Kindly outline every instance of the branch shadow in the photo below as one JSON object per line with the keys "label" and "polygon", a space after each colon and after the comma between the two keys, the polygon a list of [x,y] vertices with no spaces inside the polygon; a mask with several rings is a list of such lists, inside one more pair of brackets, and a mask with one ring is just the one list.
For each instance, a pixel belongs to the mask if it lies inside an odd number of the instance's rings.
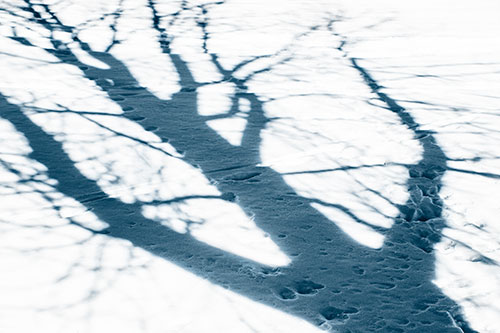
{"label": "branch shadow", "polygon": [[[64,63],[82,68],[86,78],[95,82],[124,112],[123,117],[158,135],[164,143],[172,145],[186,163],[200,170],[215,184],[223,199],[236,202],[271,238],[293,261],[287,267],[273,268],[202,243],[189,234],[180,234],[143,215],[141,202],[126,203],[106,194],[96,182],[83,175],[58,141],[35,124],[20,107],[9,102],[5,96],[0,95],[1,115],[26,137],[32,149],[29,157],[46,166],[48,176],[57,181],[56,190],[76,200],[109,225],[106,229],[88,231],[130,241],[134,245],[211,281],[254,300],[274,307],[306,320],[325,329],[345,332],[366,331],[427,332],[474,332],[462,317],[459,307],[433,284],[434,272],[433,246],[440,241],[446,223],[442,217],[441,178],[448,169],[448,159],[430,131],[422,130],[413,117],[396,101],[382,91],[376,81],[357,59],[349,58],[351,67],[358,71],[372,91],[400,120],[401,124],[411,130],[424,151],[418,164],[404,165],[410,177],[406,184],[411,199],[398,207],[400,213],[394,220],[394,226],[387,230],[379,229],[386,237],[382,249],[372,249],[361,246],[310,204],[326,204],[300,195],[284,181],[284,176],[270,167],[260,165],[261,134],[270,120],[264,114],[264,102],[255,94],[248,91],[247,83],[253,75],[240,79],[236,78],[235,72],[250,61],[245,61],[230,70],[223,69],[216,54],[210,54],[211,61],[226,81],[232,82],[239,88],[232,101],[243,98],[249,101],[250,107],[241,145],[233,146],[207,125],[207,118],[198,113],[197,89],[203,85],[196,81],[186,61],[170,51],[168,31],[160,27],[161,19],[152,0],[147,4],[153,13],[153,26],[159,34],[160,45],[175,67],[181,89],[168,100],[161,100],[140,85],[126,66],[109,52],[97,52],[75,35],[74,40],[90,55],[109,67],[103,69],[84,64],[63,43],[51,36],[52,49],[45,49]],[[24,8],[49,32],[59,29],[71,32],[72,27],[62,24],[47,6],[43,8],[55,22],[45,19],[29,0]],[[200,20],[204,33],[203,49],[208,53],[206,28],[207,18]],[[363,223],[348,208],[336,205],[341,210]],[[176,198],[171,202],[185,200],[191,198]],[[16,38],[26,46],[27,40]]]}

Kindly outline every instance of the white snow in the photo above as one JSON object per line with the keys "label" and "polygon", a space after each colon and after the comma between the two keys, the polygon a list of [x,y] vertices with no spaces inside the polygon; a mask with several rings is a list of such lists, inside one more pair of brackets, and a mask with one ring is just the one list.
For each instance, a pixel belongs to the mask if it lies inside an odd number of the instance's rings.
{"label": "white snow", "polygon": [[[421,161],[423,149],[413,133],[371,90],[350,61],[354,59],[376,79],[381,91],[397,101],[420,125],[420,129],[431,131],[449,160],[439,195],[444,203],[442,216],[446,222],[441,239],[435,246],[435,285],[460,306],[471,328],[483,333],[500,332],[500,228],[498,223],[500,190],[500,44],[498,39],[500,2],[487,0],[476,3],[452,0],[407,2],[381,1],[274,1],[254,0],[217,3],[199,1],[159,3],[160,27],[168,34],[172,53],[181,55],[199,86],[194,87],[198,114],[206,118],[206,124],[234,148],[241,147],[251,108],[250,93],[258,97],[268,120],[256,140],[260,161],[251,167],[268,167],[281,174],[286,184],[355,242],[372,249],[384,247],[384,230],[390,230],[401,206],[409,199],[407,166]],[[47,176],[47,168],[29,154],[33,151],[26,137],[4,118],[0,108],[0,296],[0,332],[318,332],[321,328],[305,320],[222,287],[126,241],[88,231],[100,231],[110,226],[76,199],[57,191],[58,181]],[[119,98],[114,100],[76,64],[65,63],[47,50],[54,48],[49,37],[65,43],[82,64],[99,71],[111,68],[106,62],[74,41],[71,33],[58,28],[52,36],[46,27],[30,18],[23,1],[0,0],[0,73],[0,93],[58,142],[83,176],[95,182],[106,195],[127,204],[138,204],[144,217],[216,248],[267,266],[286,268],[295,260],[258,224],[236,197],[225,198],[207,171],[184,160],[185,155],[154,130],[126,117]],[[153,14],[146,0],[102,1],[45,1],[64,24],[77,27],[79,38],[96,52],[107,52],[123,63],[138,84],[153,95],[142,104],[159,108],[181,92],[178,69],[158,44],[159,33],[152,24]],[[234,79],[227,79],[210,56],[215,53],[220,64]],[[201,19],[206,8],[206,40]],[[23,46],[18,36],[32,44]],[[247,167],[235,159],[233,166]],[[158,118],[169,114],[158,109]]]}

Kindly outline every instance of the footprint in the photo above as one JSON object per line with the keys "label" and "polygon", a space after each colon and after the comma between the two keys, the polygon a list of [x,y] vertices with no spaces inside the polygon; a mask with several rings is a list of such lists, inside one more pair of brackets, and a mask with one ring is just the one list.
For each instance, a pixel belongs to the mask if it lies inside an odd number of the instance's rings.
{"label": "footprint", "polygon": [[355,308],[351,307],[344,309],[337,308],[332,306],[328,306],[321,310],[320,312],[323,317],[328,320],[343,320],[348,319],[350,314],[355,314],[359,312],[359,310]]}
{"label": "footprint", "polygon": [[353,266],[352,268],[354,272],[355,273],[359,275],[363,275],[365,274],[365,270],[362,268],[358,266]]}
{"label": "footprint", "polygon": [[292,300],[297,298],[297,296],[295,292],[290,289],[285,287],[286,288],[282,288],[278,293],[281,299],[286,300]]}
{"label": "footprint", "polygon": [[324,285],[308,280],[303,280],[296,283],[295,288],[297,292],[298,293],[302,295],[312,295],[316,294],[319,290],[324,288]]}
{"label": "footprint", "polygon": [[234,202],[236,199],[236,195],[232,192],[226,192],[221,195],[221,199],[222,199],[226,201]]}

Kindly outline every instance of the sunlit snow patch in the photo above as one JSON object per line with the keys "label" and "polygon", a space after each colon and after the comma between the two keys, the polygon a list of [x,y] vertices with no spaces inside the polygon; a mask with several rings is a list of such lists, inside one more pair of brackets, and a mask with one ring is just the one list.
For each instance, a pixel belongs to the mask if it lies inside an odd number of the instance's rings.
{"label": "sunlit snow patch", "polygon": [[212,120],[207,122],[208,126],[217,131],[217,133],[225,139],[232,145],[237,146],[241,144],[242,139],[244,130],[247,123],[246,119],[242,118],[236,116],[231,118]]}

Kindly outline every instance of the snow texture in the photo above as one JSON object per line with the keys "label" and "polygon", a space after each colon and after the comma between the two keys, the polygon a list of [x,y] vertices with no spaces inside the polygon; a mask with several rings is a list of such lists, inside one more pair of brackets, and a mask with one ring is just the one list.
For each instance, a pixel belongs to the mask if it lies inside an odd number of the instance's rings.
{"label": "snow texture", "polygon": [[0,1],[0,224],[0,332],[323,332],[500,332],[500,172],[500,82],[499,1],[346,1],[342,0],[298,1],[4,0]]}

